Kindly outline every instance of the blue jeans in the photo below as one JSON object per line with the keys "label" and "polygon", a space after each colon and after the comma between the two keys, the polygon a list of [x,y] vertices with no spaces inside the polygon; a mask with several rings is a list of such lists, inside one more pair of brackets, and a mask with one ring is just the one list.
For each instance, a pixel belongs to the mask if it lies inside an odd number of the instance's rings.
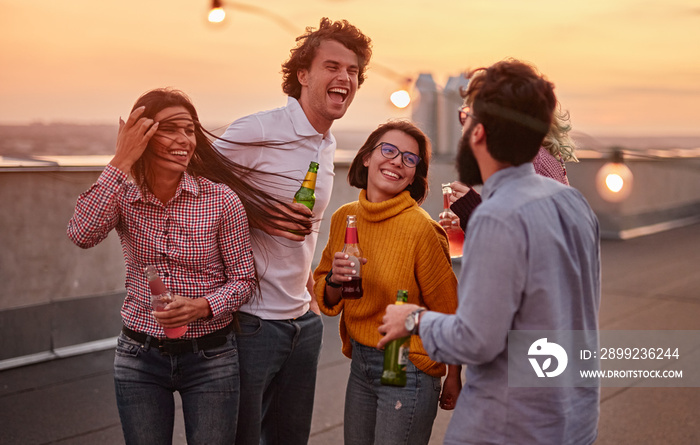
{"label": "blue jeans", "polygon": [[172,355],[163,354],[157,349],[151,348],[148,340],[144,346],[121,333],[118,338],[114,364],[114,375],[117,404],[126,444],[172,445],[174,418],[174,392],[179,391],[181,398],[188,444],[234,444],[239,403],[239,366],[235,335],[232,331],[227,337],[227,343],[218,347],[195,352]]}
{"label": "blue jeans", "polygon": [[409,361],[407,365],[407,383],[405,387],[383,386],[380,381],[383,368],[384,351],[363,345],[353,340],[353,347],[351,367],[346,393],[344,420],[344,433],[345,445],[423,445],[428,444],[437,410],[441,386],[441,378],[433,377],[419,370]]}
{"label": "blue jeans", "polygon": [[321,317],[310,311],[301,317],[289,320],[266,320],[239,311],[238,316],[241,332],[237,335],[241,370],[241,398],[236,445],[307,445],[309,437],[314,398],[317,367],[322,341],[323,328]]}

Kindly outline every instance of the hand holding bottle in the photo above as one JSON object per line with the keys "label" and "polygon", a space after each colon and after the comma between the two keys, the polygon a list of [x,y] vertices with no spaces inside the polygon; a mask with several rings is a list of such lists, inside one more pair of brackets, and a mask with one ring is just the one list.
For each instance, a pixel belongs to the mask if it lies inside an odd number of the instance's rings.
{"label": "hand holding bottle", "polygon": [[359,264],[356,264],[355,260],[351,259],[349,255],[343,252],[335,252],[331,270],[332,273],[329,281],[337,286],[336,290],[330,287],[326,287],[326,292],[324,298],[327,305],[332,307],[340,301],[342,297],[342,288],[346,283],[350,283],[353,278],[357,273],[358,268],[366,264],[368,260],[359,256]]}
{"label": "hand holding bottle", "polygon": [[407,315],[419,308],[419,306],[411,303],[399,305],[393,304],[387,305],[385,314],[382,320],[382,325],[379,326],[378,330],[383,336],[378,343],[377,348],[382,349],[392,340],[410,335],[410,332],[407,331],[405,327],[405,320]]}
{"label": "hand holding bottle", "polygon": [[470,187],[458,181],[454,181],[449,184],[451,188],[451,194],[449,198],[450,205],[469,192]]}
{"label": "hand holding bottle", "polygon": [[[302,212],[302,206],[307,208],[309,212],[312,212],[314,207],[316,198],[315,193],[315,187],[319,163],[312,161],[310,165],[300,188],[295,194],[293,198],[293,205],[295,210]],[[309,218],[309,226],[294,224],[287,230],[288,234],[278,233],[278,235],[292,240],[303,241],[304,237],[311,233],[311,221]],[[311,219],[314,215],[310,213]],[[294,215],[298,217],[300,215]]]}
{"label": "hand holding bottle", "polygon": [[172,295],[171,302],[167,303],[161,311],[154,310],[153,315],[161,326],[168,330],[175,328],[182,327],[199,319],[204,318],[209,318],[212,314],[208,302],[205,298],[189,298],[178,295]]}
{"label": "hand holding bottle", "polygon": [[176,304],[174,297],[161,280],[155,267],[150,265],[145,268],[145,272],[151,292],[151,301],[154,312],[153,313],[155,318],[163,327],[166,336],[170,338],[178,338],[184,335],[187,331],[187,327],[186,322],[178,324],[180,320],[176,321],[172,318],[178,319],[181,311],[172,311],[184,305],[182,301]]}
{"label": "hand holding bottle", "polygon": [[283,237],[295,241],[303,241],[306,235],[310,234],[312,230],[312,220],[314,216],[313,212],[305,205],[301,203],[290,203],[288,208],[282,205],[269,209],[268,212],[279,215],[286,214],[291,215],[295,218],[306,222],[305,224],[282,220],[278,221],[279,225],[283,227],[282,229],[271,227],[263,227],[262,229],[270,235]]}
{"label": "hand holding bottle", "polygon": [[[398,338],[388,343],[385,348],[384,353],[383,372],[380,380],[382,385],[397,386],[402,387],[406,385],[407,380],[406,369],[409,355],[410,339],[410,332],[407,336]],[[407,303],[408,293],[406,290],[398,290],[395,305],[401,306]]]}
{"label": "hand holding bottle", "polygon": [[358,258],[360,265],[356,264],[354,260],[355,256],[351,259],[349,255],[343,252],[335,252],[332,267],[333,274],[331,278],[331,281],[337,284],[341,285],[346,282],[349,282],[357,273],[358,268],[367,263],[367,259],[362,257]]}

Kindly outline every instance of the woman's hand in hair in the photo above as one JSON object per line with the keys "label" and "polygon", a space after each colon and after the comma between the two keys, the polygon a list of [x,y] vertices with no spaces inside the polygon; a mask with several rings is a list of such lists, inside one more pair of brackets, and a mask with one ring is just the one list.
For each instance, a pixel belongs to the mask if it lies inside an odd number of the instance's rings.
{"label": "woman's hand in hair", "polygon": [[149,118],[141,117],[146,107],[140,107],[133,110],[125,123],[120,117],[119,130],[117,140],[116,153],[110,164],[128,175],[132,166],[141,156],[145,150],[148,143],[158,128],[158,123]]}
{"label": "woman's hand in hair", "polygon": [[[295,241],[304,241],[306,235],[310,234],[312,230],[312,222],[313,214],[311,210],[303,204],[299,203],[290,203],[288,208],[282,205],[279,205],[269,210],[272,215],[288,215],[293,218],[280,219],[276,221],[280,227],[269,226],[261,228],[267,233],[274,236],[280,236]],[[300,220],[296,223],[290,219]]]}

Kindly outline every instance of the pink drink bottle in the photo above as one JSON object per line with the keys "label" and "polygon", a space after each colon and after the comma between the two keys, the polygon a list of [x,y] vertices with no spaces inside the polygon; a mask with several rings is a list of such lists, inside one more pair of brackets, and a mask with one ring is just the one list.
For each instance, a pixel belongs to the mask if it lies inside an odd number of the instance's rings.
{"label": "pink drink bottle", "polygon": [[[156,268],[151,265],[146,267],[145,271],[151,292],[151,300],[154,311],[163,311],[167,304],[173,301],[171,292],[167,289],[162,281],[159,277]],[[164,328],[165,335],[169,338],[179,338],[187,332],[187,325],[175,328]]]}
{"label": "pink drink bottle", "polygon": [[451,258],[461,258],[463,251],[463,246],[465,235],[460,226],[458,217],[450,208],[450,202],[449,198],[452,193],[451,183],[443,184],[442,185],[444,207],[443,211],[439,215],[439,223],[445,230],[447,234],[450,254]]}

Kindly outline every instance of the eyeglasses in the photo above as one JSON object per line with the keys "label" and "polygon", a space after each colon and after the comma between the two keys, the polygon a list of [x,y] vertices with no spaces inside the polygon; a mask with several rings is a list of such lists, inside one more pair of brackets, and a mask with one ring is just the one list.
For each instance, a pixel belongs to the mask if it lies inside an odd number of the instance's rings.
{"label": "eyeglasses", "polygon": [[394,145],[386,142],[381,142],[373,148],[380,148],[381,153],[385,158],[390,159],[394,159],[400,154],[402,157],[402,162],[406,167],[411,168],[415,168],[419,164],[421,160],[420,156],[413,153],[407,151],[403,152]]}
{"label": "eyeglasses", "polygon": [[472,117],[472,119],[476,120],[476,117],[471,112],[471,107],[468,105],[464,105],[458,109],[458,118],[461,125],[464,126],[468,117]]}

